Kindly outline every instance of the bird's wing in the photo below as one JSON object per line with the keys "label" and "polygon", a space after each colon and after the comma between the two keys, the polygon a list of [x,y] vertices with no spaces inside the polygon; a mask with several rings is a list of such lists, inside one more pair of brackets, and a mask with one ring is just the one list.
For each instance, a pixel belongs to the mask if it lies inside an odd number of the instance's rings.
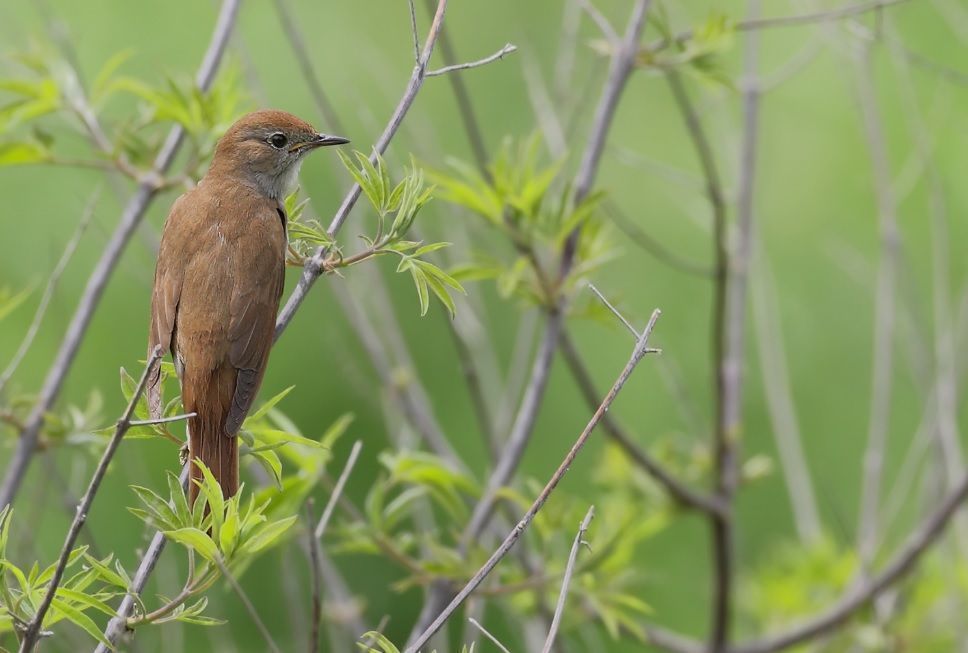
{"label": "bird's wing", "polygon": [[260,242],[251,241],[253,246],[237,248],[235,255],[244,257],[236,261],[237,277],[230,300],[229,345],[229,360],[237,371],[236,385],[231,407],[225,421],[225,433],[231,436],[237,433],[252,405],[261,383],[273,338],[276,316],[284,285],[285,263],[285,224],[274,206],[266,206],[260,220],[263,224],[256,237]]}
{"label": "bird's wing", "polygon": [[[179,262],[194,249],[191,229],[176,228],[185,224],[185,196],[181,196],[174,204],[166,221],[157,262],[152,294],[148,348],[149,357],[156,346],[160,346],[162,356],[172,350],[173,337],[185,273],[185,268]],[[161,416],[160,364],[156,364],[150,373],[146,391],[148,399],[149,411],[153,419]]]}

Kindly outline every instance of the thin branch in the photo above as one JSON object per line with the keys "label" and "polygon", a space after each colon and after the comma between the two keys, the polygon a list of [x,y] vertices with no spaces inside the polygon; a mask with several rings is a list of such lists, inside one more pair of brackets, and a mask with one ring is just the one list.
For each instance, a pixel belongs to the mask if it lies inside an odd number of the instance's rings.
{"label": "thin branch", "polygon": [[309,549],[312,596],[311,607],[311,621],[308,653],[317,653],[319,649],[319,629],[322,616],[322,610],[320,580],[321,572],[319,539],[315,536],[312,527],[313,522],[312,497],[305,503],[305,510],[307,529],[307,545]]}
{"label": "thin branch", "polygon": [[342,134],[347,133],[323,88],[317,76],[307,47],[301,31],[289,10],[285,0],[275,0],[274,4],[287,41],[295,55],[304,80],[308,86],[314,102],[328,126],[332,128],[335,133]]}
{"label": "thin branch", "polygon": [[[501,458],[490,475],[484,494],[475,507],[462,539],[464,547],[481,534],[489,521],[500,490],[512,477],[528,443],[547,384],[554,355],[562,328],[564,313],[562,306],[553,306],[549,311],[543,337],[533,364],[530,378]],[[620,97],[633,67],[635,53],[645,22],[650,0],[637,0],[622,45],[614,55],[610,74],[602,93],[588,141],[574,184],[574,202],[580,203],[590,190],[595,178],[607,135]],[[575,230],[569,236],[562,255],[559,278],[566,276],[577,250],[579,230]]]}
{"label": "thin branch", "polygon": [[[104,636],[111,646],[100,643],[94,653],[107,653],[112,650],[122,636],[128,629],[128,619],[134,610],[151,574],[167,543],[167,539],[161,531],[156,531],[151,540],[147,549],[142,557],[141,561],[126,595],[122,600],[114,616],[109,622],[104,631]],[[180,474],[180,483],[184,491],[187,486],[189,475],[189,466],[185,464]]]}
{"label": "thin branch", "polygon": [[417,653],[443,625],[468,596],[478,587],[494,568],[507,554],[530,524],[569,469],[596,427],[610,407],[635,368],[647,352],[649,337],[662,311],[656,308],[639,339],[627,364],[598,408],[558,468],[519,523],[514,527],[498,548],[481,568],[459,592],[423,633],[407,646],[405,653]]}
{"label": "thin branch", "polygon": [[[487,167],[488,156],[481,128],[467,88],[461,75],[452,75],[448,77],[458,108],[461,119],[478,168],[489,182],[490,180],[490,173]],[[439,38],[439,46],[441,57],[447,66],[457,63],[457,57],[446,29],[441,31]],[[433,0],[426,0],[426,6],[429,12],[433,9]]]}
{"label": "thin branch", "polygon": [[[765,29],[788,27],[819,23],[832,22],[849,18],[873,11],[908,2],[908,0],[871,0],[831,10],[790,16],[748,19],[736,22],[732,28],[739,32],[754,31]],[[646,47],[652,52],[666,48],[674,43],[681,44],[691,39],[695,34],[694,30],[690,29],[680,32],[670,39],[661,39]]]}
{"label": "thin branch", "polygon": [[502,653],[510,653],[509,651],[499,640],[474,618],[468,618],[468,621],[479,630],[486,637],[499,648]]}
{"label": "thin branch", "polygon": [[861,563],[863,568],[871,564],[878,537],[883,463],[889,430],[894,362],[894,336],[896,324],[897,282],[900,251],[900,234],[897,219],[897,202],[892,184],[884,130],[873,86],[871,43],[865,43],[857,65],[857,95],[871,161],[874,192],[877,209],[881,246],[875,293],[875,307],[871,379],[871,391],[868,439],[864,457],[864,471],[857,538]]}
{"label": "thin branch", "polygon": [[583,538],[594,516],[594,506],[590,506],[580,525],[572,545],[566,566],[556,607],[549,632],[541,653],[550,653],[557,633],[564,610],[571,581],[574,571],[579,548],[582,544],[586,544]]}
{"label": "thin branch", "polygon": [[146,426],[162,424],[176,422],[188,419],[197,416],[196,412],[189,413],[160,418],[144,420],[133,420],[130,422],[130,426]]}
{"label": "thin branch", "polygon": [[250,618],[259,631],[270,651],[274,653],[281,653],[255,607],[241,586],[234,577],[219,555],[215,555],[214,560],[224,576],[238,596]]}
{"label": "thin branch", "polygon": [[778,314],[777,295],[766,253],[761,246],[757,255],[758,265],[751,284],[753,317],[757,352],[772,429],[783,471],[783,478],[788,490],[795,525],[801,542],[815,541],[823,532],[813,486],[804,452],[787,362],[782,330]]}
{"label": "thin branch", "polygon": [[[25,426],[0,486],[0,506],[12,503],[19,489],[36,448],[45,417],[58,397],[108,282],[126,246],[158,192],[157,182],[171,166],[180,148],[185,132],[181,125],[176,125],[169,132],[154,162],[152,172],[141,182],[123,210],[119,223],[107,244],[87,283],[54,362],[48,371],[36,404],[25,422]],[[204,93],[210,87],[234,26],[239,7],[239,0],[223,0],[212,38],[195,79],[196,87]]]}
{"label": "thin branch", "polygon": [[588,287],[598,298],[617,318],[630,332],[634,338],[638,339],[639,335],[635,328],[632,325],[621,313],[593,284],[589,282]]}
{"label": "thin branch", "polygon": [[[437,8],[421,53],[402,96],[383,132],[374,145],[370,161],[375,163],[376,157],[384,153],[401,124],[423,84],[426,74],[426,67],[441,29],[448,0],[438,0]],[[277,340],[291,321],[295,313],[323,271],[328,247],[320,247],[306,262],[298,284],[290,296],[277,318],[274,339]],[[358,184],[354,184],[342,202],[327,230],[330,236],[334,236],[340,229],[360,196],[361,188]]]}
{"label": "thin branch", "polygon": [[619,43],[620,39],[616,31],[606,17],[588,0],[578,0],[578,3],[582,10],[589,16],[599,29],[609,44],[615,44]]}
{"label": "thin branch", "polygon": [[872,575],[866,582],[850,587],[837,602],[823,613],[782,633],[732,647],[729,653],[773,653],[819,637],[829,633],[849,619],[870,601],[899,580],[912,569],[922,555],[938,540],[958,508],[968,497],[968,474],[956,484],[953,491],[946,496],[933,513],[922,522],[879,573]]}
{"label": "thin branch", "polygon": [[354,443],[346,463],[341,473],[325,507],[321,517],[314,530],[314,536],[317,541],[321,539],[325,531],[334,510],[336,504],[344,489],[350,475],[355,465],[362,447],[362,441],[358,440]]}
{"label": "thin branch", "polygon": [[489,64],[502,59],[509,54],[517,51],[517,46],[507,43],[498,51],[484,58],[474,61],[450,65],[437,69],[426,72],[426,77],[431,77],[443,75],[454,72],[475,68]]}
{"label": "thin branch", "polygon": [[0,396],[4,389],[33,343],[61,277],[73,255],[94,214],[95,207],[100,196],[100,189],[97,189],[88,201],[76,228],[64,249],[49,278],[42,296],[29,327],[14,356],[0,377]]}
{"label": "thin branch", "polygon": [[414,0],[408,0],[409,12],[411,27],[411,33],[413,42],[414,56],[414,60],[418,65],[420,62],[420,47],[418,29],[416,19],[416,12],[414,2]]}
{"label": "thin branch", "polygon": [[[713,345],[715,372],[715,406],[716,422],[714,431],[716,491],[726,505],[726,512],[711,519],[714,572],[710,653],[726,650],[730,635],[734,596],[735,539],[732,506],[738,482],[738,447],[742,426],[743,366],[745,358],[745,337],[749,263],[753,237],[754,191],[759,125],[759,91],[756,80],[759,66],[759,37],[754,31],[747,39],[744,57],[743,105],[743,132],[739,168],[736,247],[732,255],[728,251],[725,219],[721,215],[714,228],[716,241],[716,282],[713,315]],[[749,0],[748,11],[755,18],[760,10],[760,0]]]}
{"label": "thin branch", "polygon": [[[630,459],[647,473],[680,505],[708,513],[714,513],[723,510],[717,497],[707,496],[692,489],[673,476],[663,465],[644,450],[640,448],[611,415],[606,415],[601,422],[606,434],[628,455]],[[567,330],[561,337],[561,348],[564,358],[579,389],[587,404],[593,406],[597,404],[599,394],[587,368]]]}
{"label": "thin branch", "polygon": [[71,553],[78,536],[86,520],[94,498],[106,473],[108,467],[123,437],[130,427],[130,420],[145,389],[149,374],[162,356],[160,346],[156,346],[148,360],[140,379],[124,412],[118,422],[111,440],[109,441],[85,492],[81,499],[61,550],[55,570],[48,585],[47,591],[25,631],[20,646],[20,653],[28,653],[33,650],[38,640],[43,621],[50,607],[64,574]]}

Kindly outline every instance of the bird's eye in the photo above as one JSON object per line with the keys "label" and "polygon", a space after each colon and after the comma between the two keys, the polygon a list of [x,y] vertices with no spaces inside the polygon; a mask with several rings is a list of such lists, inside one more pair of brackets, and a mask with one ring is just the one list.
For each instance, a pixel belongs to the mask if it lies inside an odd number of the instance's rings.
{"label": "bird's eye", "polygon": [[282,149],[287,145],[288,141],[287,137],[282,132],[277,132],[268,137],[267,142],[273,147],[278,149]]}

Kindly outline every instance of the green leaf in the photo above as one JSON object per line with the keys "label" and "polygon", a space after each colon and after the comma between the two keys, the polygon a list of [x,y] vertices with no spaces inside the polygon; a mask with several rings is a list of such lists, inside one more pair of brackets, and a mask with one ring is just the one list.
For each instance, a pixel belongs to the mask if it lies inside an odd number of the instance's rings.
{"label": "green leaf", "polygon": [[219,533],[219,541],[221,549],[226,556],[230,556],[234,550],[236,546],[238,538],[240,525],[239,520],[237,502],[230,500],[224,522]]}
{"label": "green leaf", "polygon": [[280,459],[276,452],[271,450],[263,450],[259,451],[252,451],[251,453],[270,474],[278,488],[282,490],[282,464]]}
{"label": "green leaf", "polygon": [[295,388],[295,384],[288,387],[271,398],[264,403],[255,411],[249,415],[245,421],[247,423],[257,421],[263,417]]}
{"label": "green leaf", "polygon": [[279,539],[292,525],[296,520],[298,516],[293,516],[273,522],[269,522],[261,525],[254,530],[250,536],[245,539],[240,548],[248,553],[255,553],[269,546]]}
{"label": "green leaf", "polygon": [[89,554],[85,553],[84,558],[87,564],[96,571],[102,580],[123,590],[127,590],[129,587],[129,581],[108,567],[108,564],[113,556],[109,554],[104,561],[100,561]]}
{"label": "green leaf", "polygon": [[51,607],[66,617],[69,621],[82,628],[86,632],[111,650],[115,650],[109,641],[105,638],[100,629],[92,619],[79,610],[55,596],[52,601]]}
{"label": "green leaf", "polygon": [[171,500],[181,525],[189,525],[194,523],[193,518],[192,511],[188,504],[188,498],[182,486],[180,479],[172,472],[168,471],[166,475]]}
{"label": "green leaf", "polygon": [[94,609],[112,617],[115,615],[115,611],[111,606],[91,595],[62,586],[57,588],[56,596],[67,600],[74,604],[80,604],[85,607]]}
{"label": "green leaf", "polygon": [[[132,397],[137,389],[138,381],[131,376],[124,367],[120,367],[120,375],[121,389],[126,402],[130,402]],[[146,393],[142,392],[136,404],[135,411],[136,418],[144,420],[149,418],[149,414]]]}
{"label": "green leaf", "polygon": [[111,78],[117,71],[133,54],[133,50],[127,49],[116,53],[107,60],[97,74],[91,87],[91,100],[96,103],[109,93]]}
{"label": "green leaf", "polygon": [[51,158],[49,151],[42,144],[31,142],[12,142],[8,143],[0,143],[0,166],[5,166],[35,164],[48,162]]}
{"label": "green leaf", "polygon": [[201,481],[193,480],[199,487],[207,500],[212,521],[211,530],[211,538],[219,538],[225,511],[225,502],[220,485],[206,465],[196,458],[193,462],[201,471],[203,478]]}
{"label": "green leaf", "polygon": [[[150,489],[140,486],[132,485],[131,488],[138,496],[140,500],[148,509],[146,514],[150,519],[153,525],[161,529],[170,528],[175,528],[180,524],[184,523],[170,506],[166,500]],[[128,509],[134,514],[141,517],[144,512],[136,509]]]}
{"label": "green leaf", "polygon": [[429,296],[426,275],[415,265],[411,265],[410,270],[411,274],[416,287],[420,305],[420,315],[425,316],[429,308]]}
{"label": "green leaf", "polygon": [[194,550],[208,560],[214,562],[218,557],[218,549],[215,543],[206,533],[199,529],[195,528],[182,528],[163,532],[167,537]]}

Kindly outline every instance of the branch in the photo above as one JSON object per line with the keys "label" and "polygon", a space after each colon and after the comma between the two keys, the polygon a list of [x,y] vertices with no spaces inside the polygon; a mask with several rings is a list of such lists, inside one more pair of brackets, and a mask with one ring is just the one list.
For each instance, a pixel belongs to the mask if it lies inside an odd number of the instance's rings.
{"label": "branch", "polygon": [[249,617],[256,627],[262,636],[269,650],[273,653],[281,653],[255,607],[241,586],[231,573],[219,555],[215,555],[214,561],[241,601]]}
{"label": "branch", "polygon": [[647,352],[649,337],[662,311],[656,309],[639,339],[627,364],[598,408],[558,468],[519,523],[511,530],[502,543],[481,568],[461,590],[423,633],[407,646],[405,653],[417,653],[443,625],[468,596],[478,587],[494,568],[507,554],[530,524],[569,469],[596,427],[610,407],[635,368]]}
{"label": "branch", "polygon": [[580,524],[578,531],[574,539],[566,566],[559,596],[549,632],[541,653],[550,653],[558,630],[565,605],[572,576],[573,575],[579,549],[582,544],[588,544],[582,540],[594,516],[594,506],[591,506]]}
{"label": "branch", "polygon": [[130,422],[130,426],[147,426],[170,423],[185,420],[197,416],[196,412],[188,413],[161,418],[142,420],[133,420]]}
{"label": "branch", "polygon": [[865,43],[856,63],[857,95],[870,157],[881,244],[876,286],[868,438],[864,456],[864,471],[857,539],[862,570],[872,563],[878,535],[883,464],[889,428],[894,364],[894,338],[896,325],[897,282],[900,251],[900,234],[897,218],[898,207],[891,178],[884,128],[874,91],[871,44]]}
{"label": "branch", "polygon": [[357,440],[354,444],[344,467],[331,494],[320,519],[314,530],[314,537],[317,541],[321,539],[325,531],[336,504],[344,489],[347,481],[355,465],[362,447],[362,441]]}
{"label": "branch", "polygon": [[[723,509],[716,498],[700,493],[685,485],[675,477],[647,452],[639,447],[611,415],[606,415],[601,422],[605,432],[629,457],[634,462],[647,473],[680,505],[708,513],[716,513]],[[565,331],[561,338],[561,347],[563,356],[587,404],[596,405],[598,393],[589,372],[569,334]]]}
{"label": "branch", "polygon": [[[371,160],[375,165],[376,157],[384,153],[410,108],[426,77],[426,67],[441,29],[448,0],[438,0],[436,12],[419,58],[412,72],[404,92],[383,132],[374,145]],[[328,248],[324,246],[318,248],[305,264],[299,283],[290,296],[277,318],[274,339],[278,340],[312,287],[322,273]],[[360,196],[361,188],[358,184],[354,184],[342,202],[327,230],[330,236],[335,236],[345,221]]]}
{"label": "branch", "polygon": [[501,59],[506,55],[517,51],[517,46],[507,43],[498,51],[484,58],[475,61],[449,65],[439,69],[432,70],[427,72],[425,76],[430,77],[444,75],[452,72],[470,69],[480,67]]}
{"label": "branch", "polygon": [[[543,399],[564,319],[564,306],[557,305],[550,308],[543,338],[532,366],[532,373],[502,455],[491,474],[482,498],[476,505],[462,539],[464,547],[481,534],[489,521],[501,487],[505,486],[513,475],[528,443],[538,411]],[[622,45],[615,53],[610,74],[602,93],[589,138],[574,184],[574,202],[579,203],[591,189],[618,100],[633,68],[635,53],[651,0],[637,0]],[[569,236],[562,255],[559,278],[564,278],[571,266],[576,251],[579,232],[575,230]]]}
{"label": "branch", "polygon": [[[171,166],[180,148],[185,132],[180,124],[170,130],[154,163],[152,171],[139,185],[123,210],[119,223],[107,244],[87,283],[54,362],[48,372],[34,408],[25,422],[25,426],[0,486],[0,506],[11,504],[16,496],[35,451],[44,419],[58,397],[108,282],[130,238],[140,223],[159,190],[157,182]],[[224,0],[212,37],[195,81],[197,88],[202,92],[207,91],[213,80],[235,22],[240,0]]]}
{"label": "branch", "polygon": [[[738,482],[738,447],[742,426],[743,368],[745,357],[745,341],[748,276],[754,217],[754,188],[759,126],[759,91],[756,81],[759,64],[759,37],[753,32],[747,40],[744,56],[743,107],[743,131],[739,167],[736,246],[732,256],[728,251],[725,217],[721,213],[715,227],[716,247],[716,282],[713,324],[716,387],[715,464],[716,491],[726,506],[726,512],[711,519],[715,576],[713,588],[712,621],[710,636],[710,653],[726,650],[732,620],[735,542],[732,506]],[[749,0],[748,12],[754,16],[760,12],[760,0]]]}
{"label": "branch", "polygon": [[99,188],[88,201],[73,235],[69,240],[60,258],[52,271],[31,323],[23,339],[14,356],[0,377],[0,395],[15,372],[20,363],[32,345],[60,279],[66,267],[73,255],[94,214],[95,207],[100,196]]}
{"label": "branch", "polygon": [[729,653],[773,653],[816,638],[830,632],[848,620],[857,611],[909,572],[922,556],[939,538],[959,507],[968,497],[968,475],[965,475],[931,515],[910,535],[905,543],[881,572],[860,585],[851,587],[833,606],[823,613],[785,632],[768,637],[732,647]]}
{"label": "branch", "polygon": [[56,567],[44,597],[24,632],[20,647],[20,653],[28,653],[33,650],[38,640],[43,621],[50,607],[64,574],[71,553],[78,536],[86,520],[94,498],[106,473],[108,467],[122,439],[131,425],[130,421],[139,400],[145,389],[150,372],[160,360],[162,355],[160,346],[156,346],[150,356],[136,388],[103,454],[84,494],[81,499],[59,555]]}
{"label": "branch", "polygon": [[[738,32],[755,31],[766,29],[796,26],[837,21],[906,2],[909,0],[872,0],[831,10],[790,16],[750,19],[736,22],[732,28]],[[664,49],[673,44],[682,44],[691,39],[695,34],[694,30],[690,29],[678,33],[670,39],[661,39],[649,45],[646,49],[653,52]]]}
{"label": "branch", "polygon": [[335,133],[342,134],[347,133],[317,77],[303,36],[286,5],[286,0],[275,0],[274,4],[276,9],[287,40],[295,55],[304,80],[308,85],[315,104],[326,122],[332,128]]}
{"label": "branch", "polygon": [[468,618],[468,621],[479,630],[493,643],[499,648],[502,653],[510,653],[508,650],[499,640],[474,618]]}
{"label": "branch", "polygon": [[312,529],[313,517],[312,505],[313,501],[311,497],[306,502],[305,507],[310,565],[312,595],[311,610],[311,625],[308,652],[313,653],[319,652],[319,628],[322,615],[322,607],[320,582],[321,570],[319,542]]}
{"label": "branch", "polygon": [[[159,558],[167,543],[167,539],[161,531],[156,531],[151,540],[142,558],[131,585],[126,595],[122,600],[114,616],[108,623],[103,633],[110,646],[100,643],[93,653],[107,653],[112,650],[123,634],[127,631],[128,619],[134,610],[136,605]],[[187,487],[189,476],[189,468],[186,463],[182,469],[179,479],[183,490]]]}

